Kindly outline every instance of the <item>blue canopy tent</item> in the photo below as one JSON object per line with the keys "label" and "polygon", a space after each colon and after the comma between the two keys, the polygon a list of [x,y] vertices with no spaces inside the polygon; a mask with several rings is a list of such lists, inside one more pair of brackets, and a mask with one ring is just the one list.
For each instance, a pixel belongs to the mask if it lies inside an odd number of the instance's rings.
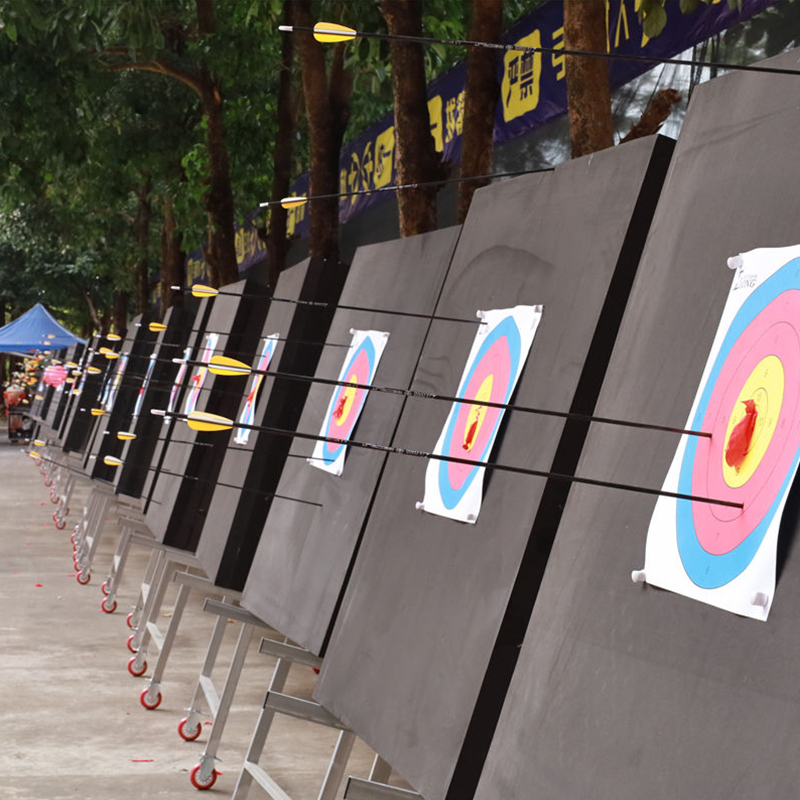
{"label": "blue canopy tent", "polygon": [[55,350],[65,348],[73,344],[85,342],[58,323],[42,304],[38,303],[24,314],[0,329],[0,352],[26,354],[32,351]]}

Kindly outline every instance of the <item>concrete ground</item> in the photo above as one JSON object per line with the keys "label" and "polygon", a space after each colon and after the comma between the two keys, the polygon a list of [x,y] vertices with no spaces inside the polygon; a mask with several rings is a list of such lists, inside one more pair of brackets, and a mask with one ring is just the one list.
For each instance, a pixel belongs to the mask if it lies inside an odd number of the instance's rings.
{"label": "concrete ground", "polygon": [[[192,596],[162,683],[163,702],[157,710],[147,712],[138,701],[150,672],[138,679],[128,675],[126,640],[130,632],[124,618],[135,599],[147,559],[146,553],[133,551],[118,596],[118,611],[110,615],[100,612],[101,588],[115,548],[119,528],[110,520],[96,556],[91,583],[84,587],[75,582],[70,535],[90,491],[84,480],[72,500],[66,530],[54,528],[49,492],[33,460],[22,453],[19,444],[9,444],[4,429],[0,430],[0,694],[2,700],[0,746],[0,796],[5,800],[91,800],[161,798],[231,797],[274,663],[256,651],[261,637],[255,636],[219,752],[221,776],[214,787],[202,794],[190,784],[189,775],[208,738],[209,725],[196,742],[183,742],[175,729],[191,699],[214,619],[202,612],[202,600]],[[260,763],[294,800],[313,800],[317,795],[337,733],[306,722],[277,718]],[[310,698],[315,676],[309,668],[294,666],[285,691]],[[374,754],[358,741],[348,765],[348,774],[367,776]],[[239,626],[232,623],[214,679],[220,691]],[[163,610],[165,625],[175,594],[171,593]],[[255,785],[248,797],[265,797]]]}

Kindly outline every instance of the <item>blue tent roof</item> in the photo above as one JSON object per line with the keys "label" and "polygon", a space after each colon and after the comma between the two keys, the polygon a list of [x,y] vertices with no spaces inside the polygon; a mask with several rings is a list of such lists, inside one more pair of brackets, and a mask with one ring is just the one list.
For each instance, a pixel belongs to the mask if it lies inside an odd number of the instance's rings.
{"label": "blue tent roof", "polygon": [[65,348],[77,342],[84,343],[86,341],[78,338],[56,321],[43,305],[38,303],[27,312],[10,323],[0,328],[0,352],[9,352],[24,353],[35,350],[56,349]]}

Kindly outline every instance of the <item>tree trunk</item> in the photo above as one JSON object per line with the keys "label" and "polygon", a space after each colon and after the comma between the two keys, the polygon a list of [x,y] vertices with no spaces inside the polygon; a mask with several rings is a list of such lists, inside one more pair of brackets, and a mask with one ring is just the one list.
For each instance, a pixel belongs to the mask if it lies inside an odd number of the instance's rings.
{"label": "tree trunk", "polygon": [[[353,83],[343,67],[344,46],[336,45],[329,81],[326,71],[325,56],[321,43],[316,42],[311,34],[301,34],[298,38],[298,49],[301,59],[302,79],[310,137],[310,195],[339,194],[339,153],[349,114],[349,99]],[[309,255],[337,261],[339,254],[338,229],[338,199],[334,198],[310,203],[310,232]],[[310,0],[296,0],[294,7],[297,25],[309,27],[313,25]]]}
{"label": "tree trunk", "polygon": [[95,332],[100,333],[104,333],[103,325],[98,313],[92,297],[90,293],[86,292],[84,296],[86,301],[93,327]]}
{"label": "tree trunk", "polygon": [[149,176],[144,176],[145,182],[135,189],[137,200],[137,212],[134,221],[134,237],[136,244],[135,279],[136,312],[141,314],[146,310],[149,304],[149,261],[148,257],[150,224],[152,216],[152,207],[150,199],[150,193],[152,189],[152,183]]}
{"label": "tree trunk", "polygon": [[[500,85],[497,79],[497,67],[500,51],[486,48],[473,48],[468,52],[462,142],[461,175],[465,177],[485,175],[491,173],[493,161],[493,138],[496,107],[500,91]],[[499,42],[502,34],[503,0],[472,0],[472,16],[469,35],[470,40],[494,43]],[[458,220],[461,224],[465,219],[475,190],[490,182],[486,180],[464,182],[459,185]]]}
{"label": "tree trunk", "polygon": [[206,145],[209,158],[209,188],[204,199],[204,204],[210,220],[210,250],[216,262],[212,269],[212,274],[216,273],[215,287],[235,282],[239,277],[235,246],[234,204],[233,199],[223,117],[223,102],[218,89],[210,79],[205,75],[203,82],[207,89],[203,104],[207,125]]}
{"label": "tree trunk", "polygon": [[174,201],[171,195],[167,195],[164,200],[164,209],[161,242],[161,312],[162,318],[170,307],[175,306],[182,307],[184,298],[183,293],[174,291],[170,287],[174,285],[183,286],[185,282],[185,253],[182,248],[182,234],[178,231],[174,211]]}
{"label": "tree trunk", "polygon": [[[417,43],[391,40],[390,47],[395,124],[395,151],[397,183],[401,184],[433,181],[445,178],[445,171],[437,153],[430,128],[422,47]],[[405,237],[436,229],[436,187],[397,191],[400,235]],[[382,12],[390,34],[417,36],[422,35],[422,4],[414,0],[383,0]]]}
{"label": "tree trunk", "polygon": [[[275,200],[288,196],[291,178],[291,161],[296,123],[291,95],[292,83],[292,66],[294,54],[294,36],[282,36],[281,69],[279,78],[277,102],[277,115],[278,129],[273,152],[274,173],[271,198]],[[289,244],[287,237],[287,210],[279,205],[270,207],[269,218],[269,232],[266,240],[268,257],[268,283],[274,290],[279,274],[285,267]],[[293,0],[284,0],[283,9],[284,25],[293,25]]]}
{"label": "tree trunk", "polygon": [[130,296],[130,292],[119,291],[115,291],[113,302],[113,325],[115,333],[124,337],[127,331],[128,317],[128,311]]}
{"label": "tree trunk", "polygon": [[[611,146],[615,143],[608,76],[607,59],[567,56],[565,61],[572,156],[576,158]],[[604,0],[564,0],[564,41],[566,49],[606,52],[606,21]]]}

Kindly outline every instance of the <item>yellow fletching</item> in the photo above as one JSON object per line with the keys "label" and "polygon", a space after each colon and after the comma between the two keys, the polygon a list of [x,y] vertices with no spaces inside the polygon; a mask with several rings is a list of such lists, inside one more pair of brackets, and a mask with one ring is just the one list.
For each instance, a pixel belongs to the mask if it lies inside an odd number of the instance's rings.
{"label": "yellow fletching", "polygon": [[78,364],[72,361],[68,361],[70,362],[66,362],[65,366],[70,369],[76,369],[78,368]]}
{"label": "yellow fletching", "polygon": [[199,298],[210,297],[214,297],[218,295],[219,291],[212,287],[200,284],[196,284],[191,287],[192,295]]}
{"label": "yellow fletching", "polygon": [[149,331],[153,332],[157,332],[166,330],[167,326],[165,324],[156,322],[151,322],[148,326]]}
{"label": "yellow fletching", "polygon": [[106,359],[112,360],[120,357],[120,354],[115,352],[107,352],[105,353],[104,354]]}
{"label": "yellow fletching", "polygon": [[345,41],[355,38],[358,33],[353,29],[340,24],[327,22],[319,22],[314,25],[314,37],[318,42],[325,43],[333,43]]}
{"label": "yellow fletching", "polygon": [[36,400],[43,400],[44,398],[42,395],[38,394],[37,394],[34,396]]}
{"label": "yellow fletching", "polygon": [[308,197],[295,196],[293,197],[285,197],[280,200],[280,205],[285,209],[290,209],[298,207],[303,205],[308,202]]}
{"label": "yellow fletching", "polygon": [[109,348],[105,346],[98,348],[98,353],[103,354],[105,354],[111,352],[115,352]]}
{"label": "yellow fletching", "polygon": [[28,455],[32,457],[33,458],[41,458],[41,454],[35,451],[29,451]]}
{"label": "yellow fletching", "polygon": [[106,339],[110,341],[120,341],[122,337],[120,335],[113,333],[109,333],[106,335]]}
{"label": "yellow fletching", "polygon": [[251,373],[251,368],[245,363],[235,359],[223,356],[213,356],[208,363],[209,372],[215,375],[226,376],[231,376],[246,375]]}
{"label": "yellow fletching", "polygon": [[43,440],[38,439],[33,441],[33,444],[38,447],[42,447],[46,446],[46,442]]}
{"label": "yellow fletching", "polygon": [[120,431],[116,433],[118,440],[127,441],[136,439],[136,434],[132,432]]}
{"label": "yellow fletching", "polygon": [[104,464],[108,466],[117,467],[123,464],[122,460],[116,457],[112,456],[105,456],[103,459]]}
{"label": "yellow fletching", "polygon": [[69,384],[73,384],[75,382],[75,378],[73,377],[69,377],[65,379],[65,383]]}
{"label": "yellow fletching", "polygon": [[105,412],[106,411],[102,408],[92,408],[90,411],[91,415],[96,416],[102,416]]}
{"label": "yellow fletching", "polygon": [[205,412],[193,411],[188,416],[187,423],[191,429],[199,431],[213,432],[231,429],[234,424],[233,420],[222,416]]}

